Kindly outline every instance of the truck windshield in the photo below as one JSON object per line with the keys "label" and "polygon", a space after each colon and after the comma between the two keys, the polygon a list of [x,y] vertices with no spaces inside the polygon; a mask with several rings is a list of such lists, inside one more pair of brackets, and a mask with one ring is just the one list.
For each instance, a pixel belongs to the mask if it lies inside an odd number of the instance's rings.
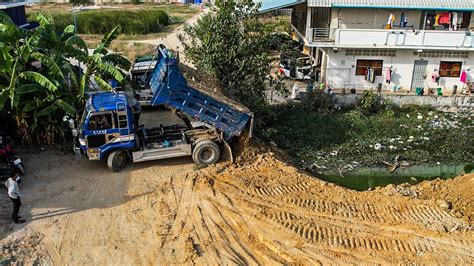
{"label": "truck windshield", "polygon": [[111,129],[112,127],[112,114],[110,113],[102,113],[100,114],[95,114],[91,115],[89,121],[88,126],[88,130],[102,130]]}

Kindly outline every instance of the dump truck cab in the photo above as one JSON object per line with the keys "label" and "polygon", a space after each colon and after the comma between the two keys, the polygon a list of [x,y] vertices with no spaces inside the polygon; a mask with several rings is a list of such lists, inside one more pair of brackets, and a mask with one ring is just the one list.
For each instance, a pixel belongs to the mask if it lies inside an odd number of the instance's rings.
{"label": "dump truck cab", "polygon": [[95,93],[90,95],[85,108],[79,127],[79,141],[81,150],[87,155],[90,160],[100,160],[105,158],[111,152],[117,149],[130,149],[136,147],[135,138],[136,129],[133,117],[133,112],[126,93],[101,92],[102,93]]}

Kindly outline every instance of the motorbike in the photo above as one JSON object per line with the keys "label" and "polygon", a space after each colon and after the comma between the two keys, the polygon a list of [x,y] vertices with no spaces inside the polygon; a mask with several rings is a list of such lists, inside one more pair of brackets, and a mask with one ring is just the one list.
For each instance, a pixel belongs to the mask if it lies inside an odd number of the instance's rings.
{"label": "motorbike", "polygon": [[25,167],[22,161],[13,149],[11,145],[9,143],[9,138],[5,136],[1,135],[0,136],[0,157],[2,157],[7,163],[11,168],[17,170],[21,175],[25,175],[26,174]]}

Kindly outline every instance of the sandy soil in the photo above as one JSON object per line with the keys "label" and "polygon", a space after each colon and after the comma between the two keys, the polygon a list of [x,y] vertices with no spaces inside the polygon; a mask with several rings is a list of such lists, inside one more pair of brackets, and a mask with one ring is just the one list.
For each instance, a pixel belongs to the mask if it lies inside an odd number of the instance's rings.
{"label": "sandy soil", "polygon": [[[121,172],[115,174],[108,171],[104,163],[75,160],[74,156],[56,151],[44,151],[39,154],[25,154],[29,172],[22,187],[24,207],[21,214],[29,221],[25,224],[13,226],[8,224],[1,245],[2,261],[15,261],[78,265],[171,264],[191,263],[202,264],[256,264],[279,263],[317,264],[328,263],[403,263],[474,264],[474,235],[472,229],[472,200],[474,175],[464,175],[452,181],[426,182],[414,187],[406,188],[416,196],[402,196],[396,186],[368,192],[355,192],[315,179],[280,161],[271,153],[246,152],[245,158],[232,165],[224,163],[204,169],[197,169],[189,158],[177,159],[131,165]],[[440,205],[439,198],[446,200],[451,206]],[[4,197],[1,205],[10,207]]]}

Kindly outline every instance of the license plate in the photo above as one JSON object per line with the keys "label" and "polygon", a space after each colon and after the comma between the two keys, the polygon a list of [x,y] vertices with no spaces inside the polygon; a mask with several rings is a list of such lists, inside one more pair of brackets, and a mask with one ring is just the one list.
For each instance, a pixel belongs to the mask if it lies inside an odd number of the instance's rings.
{"label": "license plate", "polygon": [[21,163],[22,162],[21,159],[17,159],[12,162],[16,165]]}

